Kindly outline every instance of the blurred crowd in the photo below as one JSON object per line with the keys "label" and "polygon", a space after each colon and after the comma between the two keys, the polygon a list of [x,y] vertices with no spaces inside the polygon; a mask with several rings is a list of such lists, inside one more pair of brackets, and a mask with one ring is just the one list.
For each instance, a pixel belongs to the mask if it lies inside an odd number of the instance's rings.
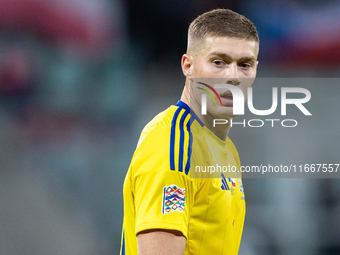
{"label": "blurred crowd", "polygon": [[[186,36],[188,25],[197,15],[214,8],[229,8],[243,14],[255,23],[259,32],[260,40],[259,77],[339,77],[340,64],[340,1],[293,0],[257,1],[232,0],[194,1],[167,0],[163,1],[107,0],[0,0],[0,140],[0,202],[0,250],[2,255],[25,254],[43,255],[76,254],[118,254],[123,213],[122,188],[125,175],[141,129],[154,115],[179,99],[184,81],[180,68],[180,59],[186,48]],[[244,188],[250,190],[248,211],[254,212],[246,222],[245,234],[241,246],[242,254],[340,254],[340,211],[339,182],[335,180],[303,180],[295,186],[289,180],[247,180]],[[302,240],[316,240],[298,245],[299,240],[274,238],[270,231],[276,231],[279,223],[261,220],[261,225],[256,219],[261,215],[282,209],[286,221],[292,219],[289,209],[273,202],[269,197],[259,198],[254,194],[264,192],[259,187],[269,190],[279,189],[290,185],[298,191],[307,191],[296,197],[293,189],[287,196],[281,197],[278,191],[276,199],[289,199],[303,213],[308,208],[315,208],[322,221],[317,229],[302,230]],[[325,187],[316,199],[311,192],[312,187]],[[320,234],[330,237],[326,240],[317,238]],[[314,214],[309,219],[315,220],[320,218]],[[306,202],[313,206],[303,207]],[[291,245],[292,249],[282,248]]]}

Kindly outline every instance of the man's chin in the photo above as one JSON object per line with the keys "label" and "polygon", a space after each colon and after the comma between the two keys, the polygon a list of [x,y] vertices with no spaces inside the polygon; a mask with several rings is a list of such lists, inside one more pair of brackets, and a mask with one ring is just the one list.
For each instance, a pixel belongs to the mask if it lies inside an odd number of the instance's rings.
{"label": "man's chin", "polygon": [[217,117],[220,119],[231,119],[237,116],[235,115],[222,115]]}
{"label": "man's chin", "polygon": [[215,118],[226,119],[233,118],[237,116],[233,114],[233,112],[232,108],[230,109],[222,109],[219,111],[217,111],[215,116],[217,117]]}

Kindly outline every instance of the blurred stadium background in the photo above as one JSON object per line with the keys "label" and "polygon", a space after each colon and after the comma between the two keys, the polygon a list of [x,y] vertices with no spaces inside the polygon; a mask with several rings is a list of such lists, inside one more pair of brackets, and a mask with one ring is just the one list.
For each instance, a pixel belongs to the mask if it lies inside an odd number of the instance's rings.
{"label": "blurred stadium background", "polygon": [[[180,59],[186,48],[186,36],[188,25],[197,15],[214,8],[229,8],[246,16],[257,26],[261,38],[258,77],[339,78],[340,64],[340,0],[261,0],[253,1],[237,0],[221,1],[144,0],[0,0],[0,183],[0,255],[24,254],[29,255],[106,255],[119,253],[123,209],[122,192],[123,181],[142,128],[153,116],[178,101],[185,81],[180,68]],[[327,255],[340,254],[340,183],[338,179],[245,179],[244,184],[247,200],[247,213],[240,254],[249,255],[265,254],[278,255]],[[307,128],[291,139],[302,139],[305,143],[293,144],[285,136],[234,129],[230,135],[239,149],[241,161],[249,165],[271,159],[277,160],[286,152],[309,163],[312,154],[322,163],[339,163],[339,113],[335,111],[323,115],[327,129],[328,142],[321,145],[307,141],[323,132],[322,127]],[[340,109],[337,97],[338,88],[322,84],[323,96],[332,98],[333,109]],[[321,111],[322,100],[313,111]],[[333,126],[327,126],[329,118]],[[311,147],[314,153],[308,154]]]}

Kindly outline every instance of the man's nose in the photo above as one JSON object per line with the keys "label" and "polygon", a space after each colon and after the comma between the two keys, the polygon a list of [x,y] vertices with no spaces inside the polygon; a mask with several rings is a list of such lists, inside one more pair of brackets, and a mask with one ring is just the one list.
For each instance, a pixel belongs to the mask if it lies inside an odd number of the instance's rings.
{"label": "man's nose", "polygon": [[238,68],[237,64],[230,64],[228,69],[227,70],[227,77],[226,75],[227,80],[226,84],[239,85],[241,82],[238,72]]}

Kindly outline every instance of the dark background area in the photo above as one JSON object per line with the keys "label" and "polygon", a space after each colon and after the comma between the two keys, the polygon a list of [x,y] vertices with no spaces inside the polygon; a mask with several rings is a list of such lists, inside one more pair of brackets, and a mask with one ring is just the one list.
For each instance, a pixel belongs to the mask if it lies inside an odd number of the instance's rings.
{"label": "dark background area", "polygon": [[[339,111],[337,80],[340,69],[340,1],[290,0],[226,1],[124,0],[0,0],[0,184],[0,253],[4,255],[21,254],[47,255],[74,254],[119,254],[123,210],[122,188],[125,175],[142,128],[153,116],[179,100],[185,80],[180,67],[180,60],[186,49],[186,35],[189,24],[197,15],[214,8],[229,8],[244,15],[254,22],[259,32],[260,47],[258,78],[306,78],[314,80],[313,84],[306,83],[300,86],[311,90],[313,115],[306,126],[287,133],[281,129],[235,129],[229,134],[239,150],[242,164],[277,163],[284,159],[288,165],[291,157],[306,163],[339,163],[338,141]],[[327,255],[340,254],[340,184],[338,179],[263,179],[244,179],[247,208],[246,219],[240,254],[305,255]],[[328,108],[323,108],[323,99],[327,101]],[[330,86],[326,78],[334,78]]]}

